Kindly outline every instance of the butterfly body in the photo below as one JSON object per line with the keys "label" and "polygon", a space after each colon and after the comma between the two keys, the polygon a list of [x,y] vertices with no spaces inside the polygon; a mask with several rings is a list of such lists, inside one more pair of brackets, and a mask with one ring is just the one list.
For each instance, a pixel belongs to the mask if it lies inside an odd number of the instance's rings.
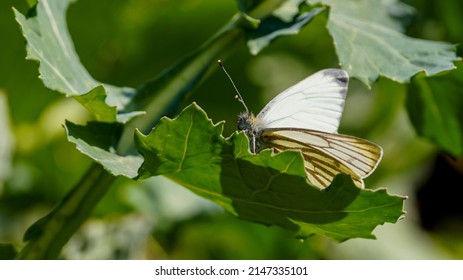
{"label": "butterfly body", "polygon": [[238,116],[238,129],[244,132],[249,138],[251,152],[258,153],[265,148],[269,148],[276,152],[281,152],[287,150],[296,150],[301,152],[304,160],[304,165],[308,180],[314,185],[321,188],[326,188],[337,174],[342,173],[350,175],[357,186],[363,188],[363,179],[371,174],[378,164],[382,156],[382,150],[380,146],[366,140],[352,136],[337,133],[338,128],[342,115],[348,83],[348,75],[345,71],[337,69],[326,69],[312,75],[279,94],[266,105],[256,117],[247,110]]}

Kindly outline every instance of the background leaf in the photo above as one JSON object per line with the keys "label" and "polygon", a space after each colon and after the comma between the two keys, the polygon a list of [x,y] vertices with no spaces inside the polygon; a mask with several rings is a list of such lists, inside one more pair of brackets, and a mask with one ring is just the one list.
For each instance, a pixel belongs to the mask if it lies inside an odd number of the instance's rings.
{"label": "background leaf", "polygon": [[268,225],[277,225],[293,232],[302,239],[314,234],[327,236],[340,242],[353,237],[374,238],[371,232],[377,225],[387,222],[395,223],[402,214],[403,198],[389,195],[383,190],[374,191],[358,189],[347,175],[338,176],[329,188],[323,191],[311,186],[307,182],[301,155],[293,150],[273,155],[269,149],[255,155],[250,154],[247,139],[243,133],[233,134],[228,140],[222,137],[223,123],[213,125],[201,108],[194,104],[188,107],[175,120],[163,119],[153,131],[147,136],[137,132],[136,143],[145,160],[140,170],[140,176],[144,178],[155,175],[164,175],[186,187],[197,194],[211,200],[225,208],[225,210],[243,219]]}
{"label": "background leaf", "polygon": [[414,78],[408,91],[406,104],[410,118],[419,135],[429,138],[445,151],[456,157],[463,155],[463,65],[459,62],[457,70],[450,73],[444,76],[432,77],[426,78],[422,76],[418,76]]}
{"label": "background leaf", "polygon": [[[68,31],[66,20],[66,11],[68,7],[75,0],[42,0],[25,16],[13,8],[16,18],[22,29],[23,34],[27,41],[27,59],[39,61],[40,77],[48,88],[69,96],[77,96],[77,100],[81,103],[101,121],[115,121],[124,122],[141,113],[130,112],[126,115],[123,108],[128,104],[135,93],[135,89],[117,87],[103,84],[92,78],[80,61]],[[97,86],[102,86],[98,91],[99,98],[95,98],[95,91]]]}
{"label": "background leaf", "polygon": [[300,30],[314,18],[314,17],[325,9],[322,7],[315,7],[311,9],[303,9],[302,6],[304,1],[287,1],[280,6],[271,16],[262,19],[258,27],[254,29],[249,29],[246,34],[247,36],[247,44],[251,54],[256,55],[264,48],[269,45],[271,41],[281,36],[298,34]]}
{"label": "background leaf", "polygon": [[[401,83],[410,81],[411,77],[420,72],[425,72],[428,76],[455,68],[453,64],[458,58],[455,52],[456,48],[452,44],[412,38],[404,35],[399,21],[391,16],[408,12],[406,6],[395,1],[382,1],[354,0],[340,1],[324,0],[320,2],[329,6],[330,10],[327,26],[328,30],[333,38],[339,60],[343,68],[349,72],[350,76],[358,79],[369,87],[380,75]],[[315,3],[320,1],[309,1]]]}

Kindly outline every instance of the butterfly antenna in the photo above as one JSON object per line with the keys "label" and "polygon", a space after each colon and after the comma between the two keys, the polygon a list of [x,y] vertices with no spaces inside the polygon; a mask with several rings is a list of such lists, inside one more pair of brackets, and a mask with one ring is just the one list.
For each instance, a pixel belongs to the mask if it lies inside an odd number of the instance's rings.
{"label": "butterfly antenna", "polygon": [[249,111],[241,95],[232,79],[226,70],[224,66],[222,61],[220,60],[217,61],[217,62],[227,76],[234,88],[237,94],[235,97],[245,108],[246,112],[249,113]]}

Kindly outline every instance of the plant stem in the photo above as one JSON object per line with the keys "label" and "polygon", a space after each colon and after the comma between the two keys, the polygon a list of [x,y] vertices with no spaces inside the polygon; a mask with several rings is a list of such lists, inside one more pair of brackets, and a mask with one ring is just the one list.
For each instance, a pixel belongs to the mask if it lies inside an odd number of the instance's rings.
{"label": "plant stem", "polygon": [[30,230],[35,226],[40,226],[38,236],[31,236],[33,238],[19,254],[19,259],[57,259],[62,248],[80,226],[90,215],[96,205],[106,193],[115,178],[114,176],[105,171],[101,165],[94,163],[78,184],[66,196],[49,214],[37,222]]}

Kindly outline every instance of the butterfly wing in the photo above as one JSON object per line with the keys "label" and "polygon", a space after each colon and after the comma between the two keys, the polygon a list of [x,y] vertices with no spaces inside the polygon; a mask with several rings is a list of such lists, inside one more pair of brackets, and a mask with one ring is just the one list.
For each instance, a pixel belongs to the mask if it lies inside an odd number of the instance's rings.
{"label": "butterfly wing", "polygon": [[304,129],[309,129],[322,131],[332,133],[336,133],[339,125],[343,110],[348,83],[348,75],[345,71],[338,69],[325,69],[310,76],[284,91],[271,100],[257,116],[262,123],[262,128],[294,127]]}
{"label": "butterfly wing", "polygon": [[382,151],[381,147],[373,143],[363,139],[347,135],[326,133],[320,131],[291,128],[273,128],[263,130],[260,139],[263,145],[278,151],[293,149],[301,151],[304,159],[305,168],[309,181],[313,184],[322,188],[329,186],[336,175],[341,173],[350,174],[354,182],[358,187],[363,188],[363,179],[371,174],[377,166],[382,156]]}

